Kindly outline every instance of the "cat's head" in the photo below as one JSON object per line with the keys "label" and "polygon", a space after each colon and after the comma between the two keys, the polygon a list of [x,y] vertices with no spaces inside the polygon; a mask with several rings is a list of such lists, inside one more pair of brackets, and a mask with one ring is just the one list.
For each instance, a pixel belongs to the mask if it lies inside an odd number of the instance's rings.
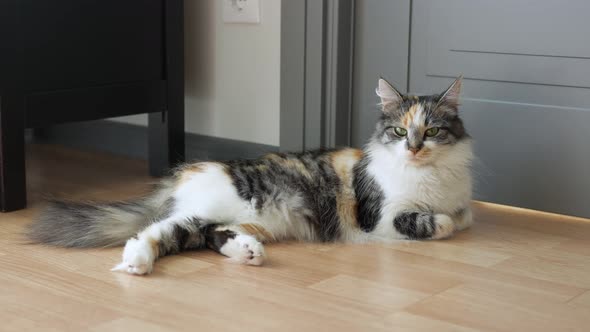
{"label": "cat's head", "polygon": [[378,144],[395,155],[397,159],[412,165],[419,166],[431,164],[458,148],[468,137],[458,111],[462,77],[458,77],[445,91],[439,94],[422,96],[406,95],[399,92],[383,78],[379,80],[376,92],[381,99],[381,105],[382,115],[377,125],[376,131],[373,137],[373,144]]}

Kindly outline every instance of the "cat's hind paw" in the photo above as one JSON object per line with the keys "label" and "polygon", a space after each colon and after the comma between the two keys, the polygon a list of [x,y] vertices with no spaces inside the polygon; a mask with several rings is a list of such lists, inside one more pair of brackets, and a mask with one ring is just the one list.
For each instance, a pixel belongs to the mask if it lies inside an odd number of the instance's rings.
{"label": "cat's hind paw", "polygon": [[149,274],[152,272],[155,259],[155,254],[153,248],[148,242],[133,238],[127,241],[122,257],[122,262],[110,270],[113,271],[119,271],[134,275],[142,275]]}
{"label": "cat's hind paw", "polygon": [[230,239],[220,248],[220,252],[224,255],[228,257],[231,262],[242,264],[259,266],[262,265],[266,257],[263,245],[252,236],[248,235],[237,235],[234,239]]}

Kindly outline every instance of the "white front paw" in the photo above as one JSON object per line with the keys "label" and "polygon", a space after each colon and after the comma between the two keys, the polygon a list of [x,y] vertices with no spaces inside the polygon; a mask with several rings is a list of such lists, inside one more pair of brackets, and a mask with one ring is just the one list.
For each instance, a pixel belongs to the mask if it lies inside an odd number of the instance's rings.
{"label": "white front paw", "polygon": [[148,241],[133,238],[128,240],[125,246],[122,257],[122,262],[110,270],[113,271],[123,271],[135,275],[142,275],[151,273],[153,269],[153,264],[155,260],[155,254],[152,247]]}
{"label": "white front paw", "polygon": [[448,215],[442,214],[436,214],[434,220],[435,226],[435,230],[431,238],[434,239],[441,239],[450,237],[455,232],[455,226],[453,221]]}
{"label": "white front paw", "polygon": [[253,265],[262,265],[265,258],[264,246],[252,236],[248,235],[237,235],[234,239],[230,239],[220,248],[220,252],[224,255],[230,258],[231,261],[242,264]]}
{"label": "white front paw", "polygon": [[470,209],[466,209],[455,224],[457,230],[460,231],[470,227],[473,223],[473,217],[472,212]]}

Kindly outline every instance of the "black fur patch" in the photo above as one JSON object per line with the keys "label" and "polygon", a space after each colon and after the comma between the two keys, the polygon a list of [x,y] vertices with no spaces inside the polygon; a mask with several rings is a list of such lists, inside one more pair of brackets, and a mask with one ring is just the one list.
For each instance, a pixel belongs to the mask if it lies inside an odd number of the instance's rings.
{"label": "black fur patch", "polygon": [[175,225],[173,229],[172,236],[174,240],[175,240],[179,249],[184,248],[189,238],[190,234],[189,230],[178,225]]}
{"label": "black fur patch", "polygon": [[211,249],[219,253],[221,248],[228,240],[236,237],[237,235],[236,233],[230,230],[216,230],[220,225],[209,225],[205,227],[204,232],[206,240],[206,245]]}
{"label": "black fur patch", "polygon": [[182,251],[190,249],[196,249],[203,248],[206,243],[206,238],[201,226],[202,224],[200,219],[196,218],[191,219],[174,225],[174,226],[169,234],[162,234],[162,238],[159,242],[159,255],[162,256],[176,254]]}
{"label": "black fur patch", "polygon": [[356,164],[353,171],[354,173],[353,185],[357,202],[357,221],[360,228],[366,232],[370,232],[374,230],[381,216],[382,203],[384,199],[383,193],[381,189],[375,181],[372,176],[367,173],[367,167],[369,163],[369,159],[366,157]]}
{"label": "black fur patch", "polygon": [[405,212],[397,215],[394,220],[394,228],[400,233],[407,236],[410,239],[427,239],[432,237],[436,231],[434,215],[430,213],[414,212]]}

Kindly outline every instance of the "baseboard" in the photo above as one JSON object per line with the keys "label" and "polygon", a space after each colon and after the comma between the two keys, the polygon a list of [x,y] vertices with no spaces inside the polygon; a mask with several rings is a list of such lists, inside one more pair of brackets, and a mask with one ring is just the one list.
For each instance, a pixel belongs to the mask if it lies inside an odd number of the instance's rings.
{"label": "baseboard", "polygon": [[[42,143],[58,144],[75,148],[95,150],[136,158],[147,159],[148,155],[148,131],[147,127],[105,120],[64,124],[36,130],[31,141]],[[194,160],[222,160],[250,158],[255,158],[269,152],[276,152],[280,149],[275,146],[187,133],[186,138],[186,153],[187,161]]]}

